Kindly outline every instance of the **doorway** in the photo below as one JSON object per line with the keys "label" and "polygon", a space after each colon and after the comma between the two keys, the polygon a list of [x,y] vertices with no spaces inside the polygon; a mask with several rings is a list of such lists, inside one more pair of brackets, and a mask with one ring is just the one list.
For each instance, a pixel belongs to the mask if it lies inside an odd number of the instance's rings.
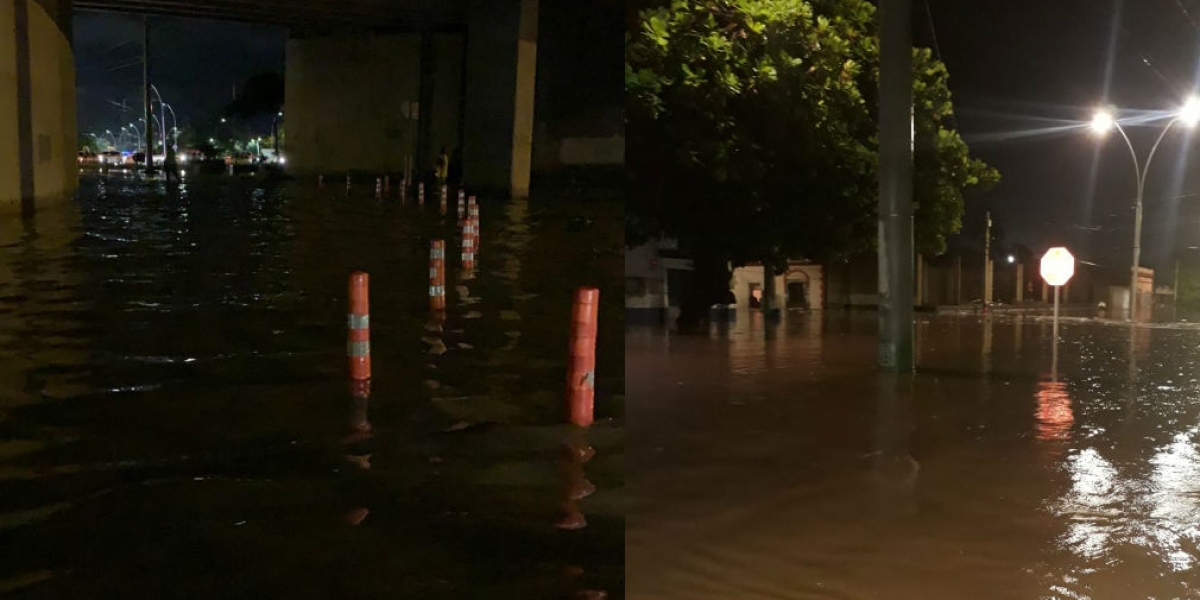
{"label": "doorway", "polygon": [[787,304],[788,308],[795,308],[806,309],[810,308],[808,296],[807,282],[801,281],[787,281]]}

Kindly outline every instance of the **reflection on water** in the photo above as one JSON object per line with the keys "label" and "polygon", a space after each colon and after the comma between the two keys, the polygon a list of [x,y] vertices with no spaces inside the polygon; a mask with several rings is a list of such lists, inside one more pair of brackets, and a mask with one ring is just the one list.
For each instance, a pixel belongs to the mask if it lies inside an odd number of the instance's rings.
{"label": "reflection on water", "polygon": [[[430,314],[428,294],[430,238],[460,247],[454,217],[374,198],[372,188],[270,180],[263,177],[190,177],[176,185],[114,173],[86,177],[77,201],[26,220],[0,220],[0,556],[0,591],[20,590],[26,598],[559,598],[584,590],[620,594],[623,568],[623,390],[621,205],[579,199],[540,198],[514,203],[482,201],[484,248],[469,276],[447,261],[447,310]],[[553,527],[562,507],[562,391],[572,290],[585,283],[603,288],[596,370],[597,422],[585,439],[594,453],[572,495],[588,527],[571,531]],[[346,276],[355,269],[370,272],[372,381],[348,385],[346,370]],[[591,226],[566,233],[571,220],[586,220]]]}
{"label": "reflection on water", "polygon": [[1036,438],[1042,441],[1069,441],[1071,436],[1071,427],[1074,421],[1070,397],[1065,383],[1051,380],[1039,382],[1036,394],[1037,407],[1036,412]]}
{"label": "reflection on water", "polygon": [[632,501],[627,527],[629,597],[641,599],[743,598],[1200,598],[1200,419],[1200,327],[1141,327],[1066,317],[1056,346],[1049,317],[922,316],[918,326],[920,366],[914,378],[880,375],[874,367],[874,316],[787,314],[778,339],[763,339],[761,322],[751,317],[707,337],[672,336],[639,328],[627,331]]}

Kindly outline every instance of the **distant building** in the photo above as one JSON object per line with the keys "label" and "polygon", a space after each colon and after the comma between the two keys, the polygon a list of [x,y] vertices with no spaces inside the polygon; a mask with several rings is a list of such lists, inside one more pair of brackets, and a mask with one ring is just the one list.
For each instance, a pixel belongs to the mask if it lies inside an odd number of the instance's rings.
{"label": "distant building", "polygon": [[[690,286],[693,268],[692,263],[673,240],[657,240],[625,251],[625,301],[627,322],[640,323],[671,323],[678,317],[683,295]],[[824,271],[820,265],[804,261],[790,261],[787,273],[776,277],[776,288],[779,299],[778,306],[790,309],[824,309]],[[735,307],[738,312],[744,313],[761,307],[764,280],[762,264],[753,264],[733,269],[729,287],[736,300]]]}

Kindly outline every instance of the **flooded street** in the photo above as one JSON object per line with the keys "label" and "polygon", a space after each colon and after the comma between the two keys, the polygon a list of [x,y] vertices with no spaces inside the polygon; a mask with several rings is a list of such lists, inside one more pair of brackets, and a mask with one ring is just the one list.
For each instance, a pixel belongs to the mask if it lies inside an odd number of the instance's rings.
{"label": "flooded street", "polygon": [[[624,369],[621,292],[622,203],[550,196],[511,202],[480,198],[481,236],[473,279],[461,274],[454,197],[446,217],[439,216],[436,195],[419,208],[415,200],[375,199],[373,181],[359,181],[348,196],[343,180],[277,181],[261,176],[190,176],[178,187],[116,174],[84,176],[77,200],[27,219],[0,220],[0,556],[0,591],[21,598],[569,598],[586,589],[621,597],[624,563]],[[596,423],[585,435],[561,425],[572,295],[581,284],[601,289],[596,374]],[[347,278],[354,269],[370,272],[371,383],[357,389],[347,380]],[[430,239],[446,239],[446,314],[441,322],[428,310]],[[587,464],[565,460],[564,441],[596,450]],[[555,528],[564,513],[578,510],[588,525],[575,531]],[[577,503],[567,497],[583,477],[597,488]]]}
{"label": "flooded street", "polygon": [[1064,320],[1056,357],[1048,317],[918,315],[918,374],[910,379],[880,375],[875,368],[877,314],[830,312],[826,315],[788,314],[772,339],[764,339],[762,319],[755,314],[705,336],[677,336],[640,328],[627,329],[630,501],[627,536],[630,599],[927,599],[932,598],[1031,599],[1200,598],[1200,331],[1193,326],[1131,326],[1080,318]]}

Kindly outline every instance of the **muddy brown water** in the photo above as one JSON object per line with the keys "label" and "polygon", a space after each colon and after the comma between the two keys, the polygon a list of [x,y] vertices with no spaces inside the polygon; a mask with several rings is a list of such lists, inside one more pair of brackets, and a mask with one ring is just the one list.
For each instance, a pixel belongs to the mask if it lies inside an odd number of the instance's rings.
{"label": "muddy brown water", "polygon": [[789,314],[769,340],[757,315],[703,336],[679,336],[643,328],[626,329],[629,437],[628,597],[639,599],[1033,599],[1200,598],[1200,330],[1192,326],[1137,326],[1081,318],[1064,321],[1056,353],[1049,319],[1041,317],[918,316],[919,373],[910,380],[880,375],[874,368],[877,314]]}

